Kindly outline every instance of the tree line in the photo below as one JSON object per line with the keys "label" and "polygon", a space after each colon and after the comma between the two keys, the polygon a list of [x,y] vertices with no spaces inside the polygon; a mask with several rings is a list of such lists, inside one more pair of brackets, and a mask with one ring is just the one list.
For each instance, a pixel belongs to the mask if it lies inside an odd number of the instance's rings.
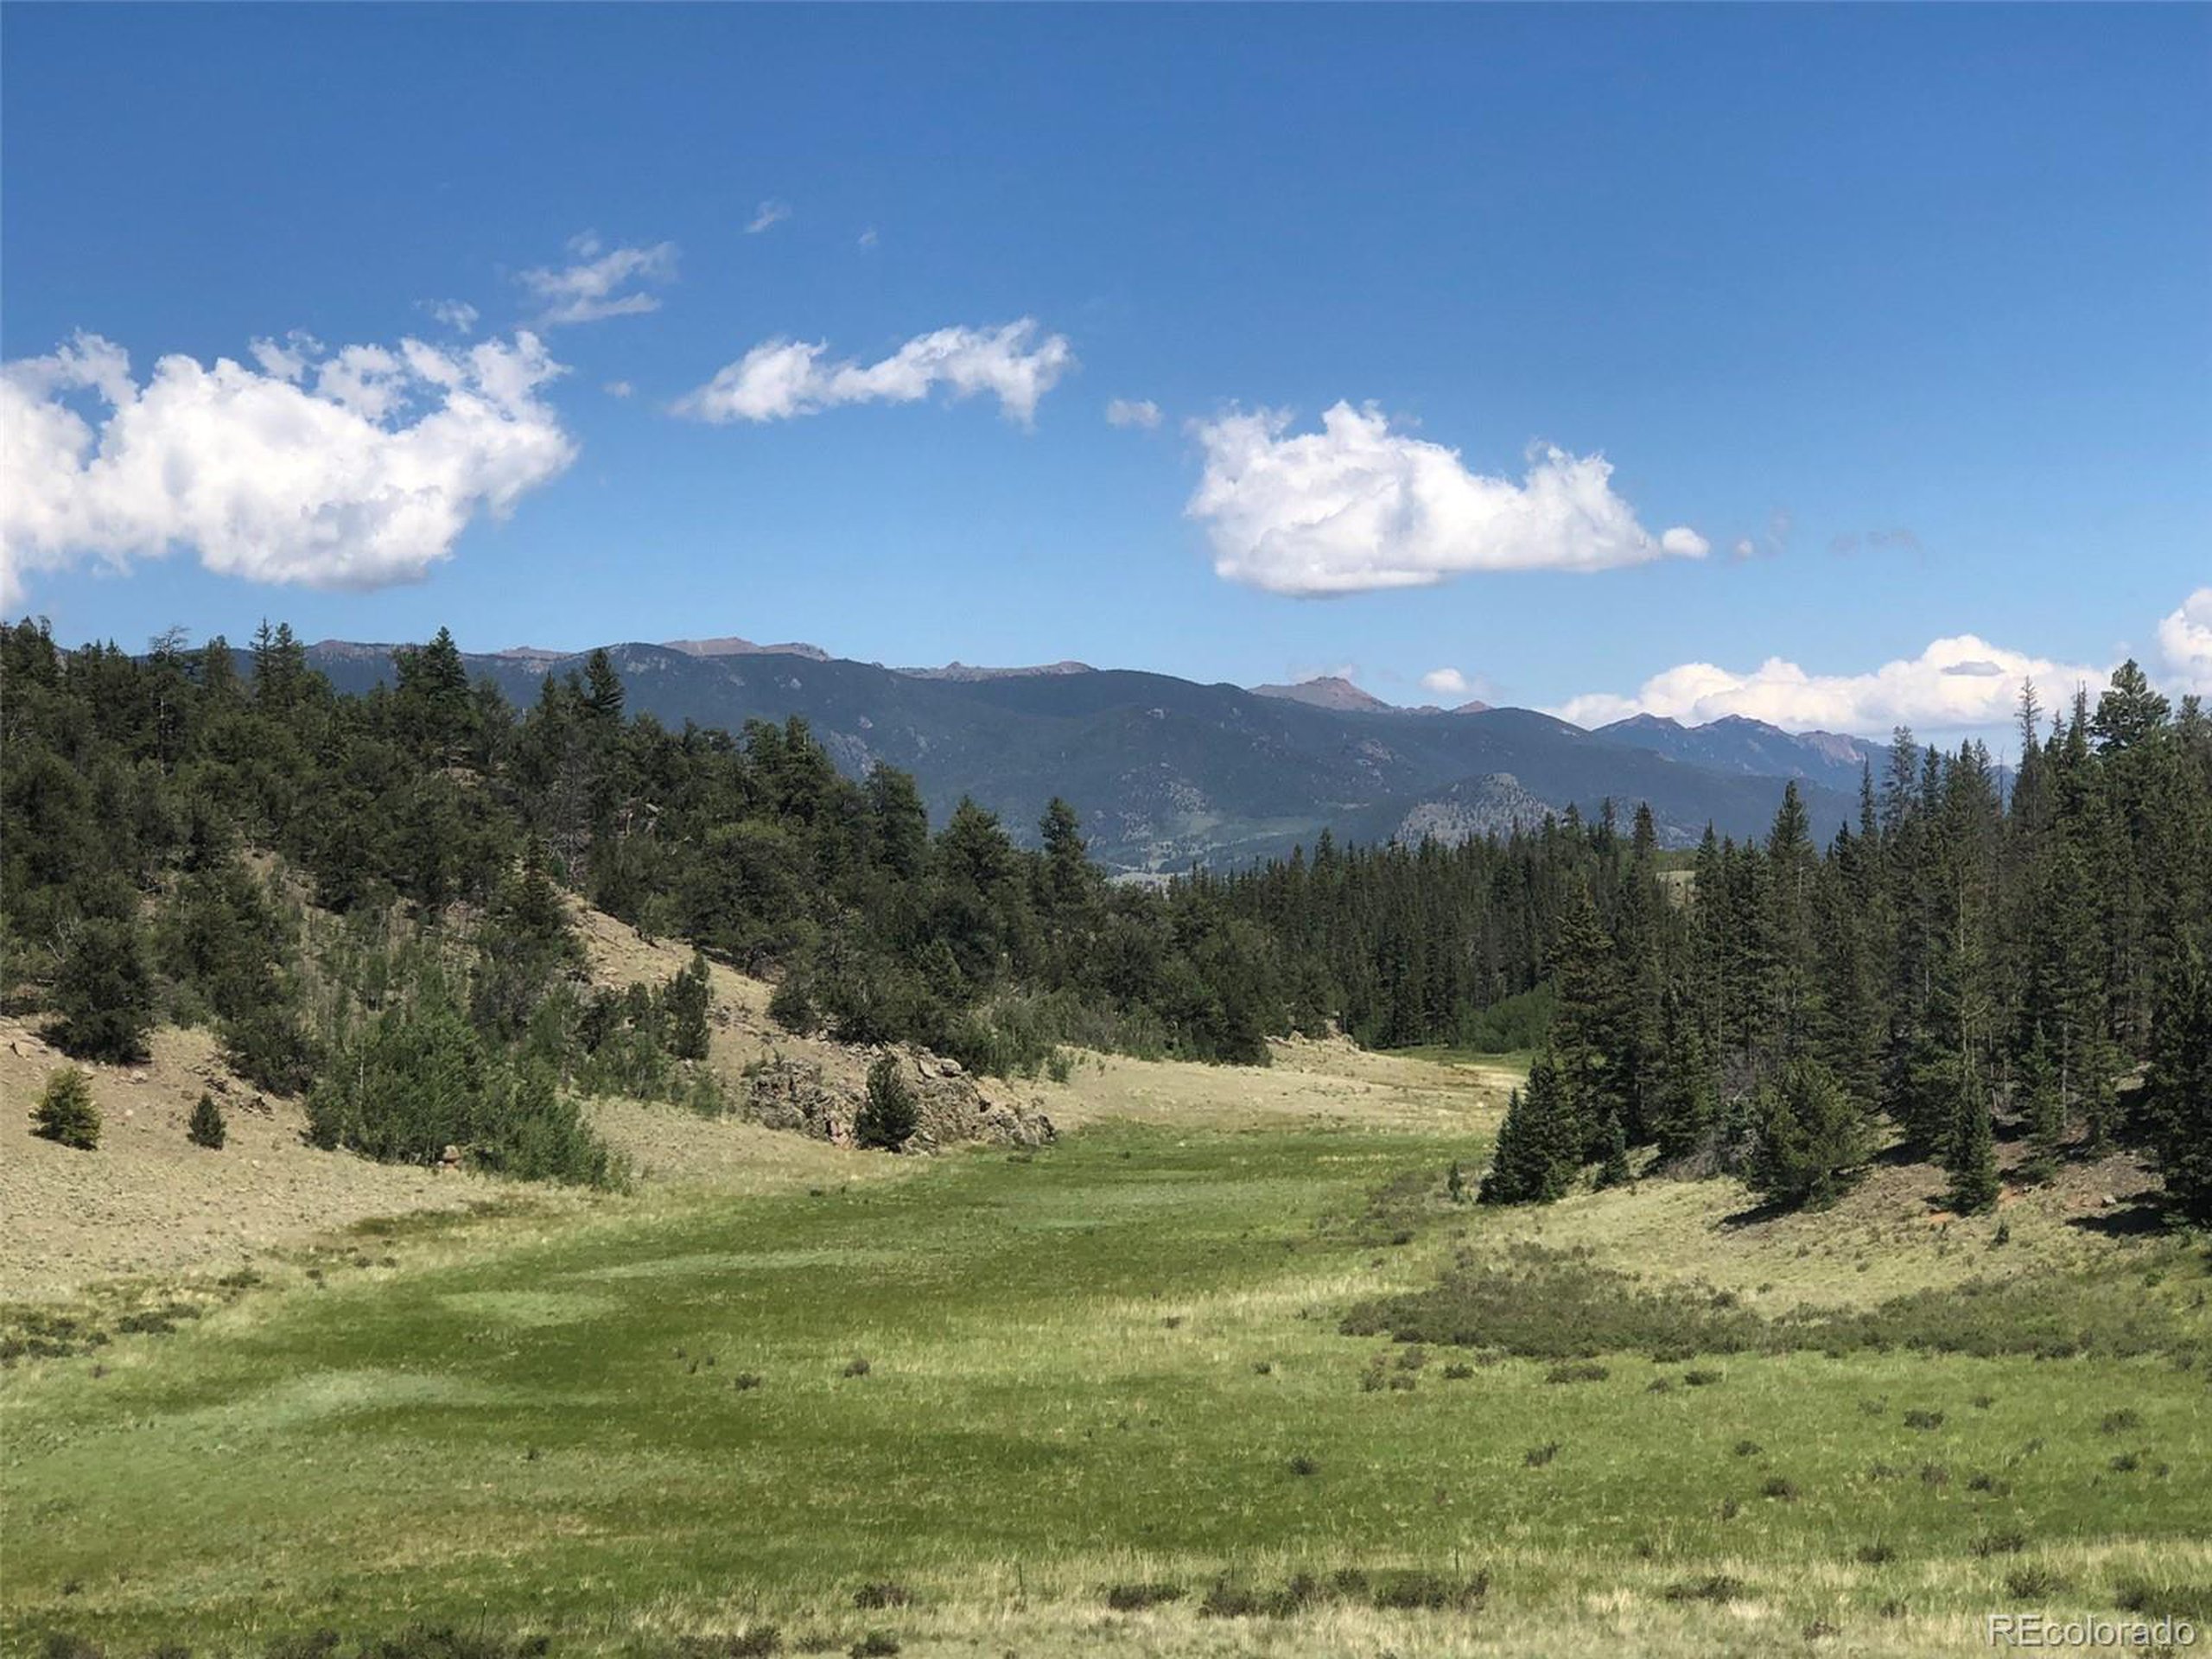
{"label": "tree line", "polygon": [[1552,1197],[1592,1166],[1605,1180],[1648,1165],[1746,1173],[1783,1202],[1819,1199],[1848,1179],[1883,1113],[1916,1150],[1970,1166],[1997,1115],[2029,1127],[2038,1160],[2158,1128],[2181,1074],[2199,1067],[2212,833],[2212,736],[2194,699],[2173,711],[2131,666],[2046,732],[2030,697],[2022,767],[2005,792],[1980,747],[1923,752],[1901,732],[1888,778],[1868,780],[1859,823],[1820,846],[1793,789],[1763,844],[1707,839],[1692,859],[1658,851],[1648,813],[1577,815],[1463,843],[1338,847],[1155,884],[1112,880],[1090,861],[1075,813],[1055,800],[1025,845],[971,800],[932,827],[912,778],[887,766],[848,779],[798,719],[731,733],[627,714],[620,672],[602,651],[520,709],[467,671],[448,633],[395,652],[391,682],[358,696],[334,693],[286,627],[264,626],[250,647],[61,648],[29,620],[0,632],[0,976],[8,996],[42,1005],[71,1052],[129,1058],[157,1014],[213,1026],[238,1069],[266,1088],[306,1093],[316,1135],[385,1156],[427,1160],[451,1142],[518,1173],[601,1173],[575,1094],[702,1090],[706,979],[597,993],[582,984],[562,892],[774,982],[777,1020],[861,1045],[914,1040],[987,1072],[1032,1071],[1064,1044],[1261,1065],[1271,1035],[1343,1031],[1362,1043],[1541,1049],[1484,1190],[1496,1198]]}
{"label": "tree line", "polygon": [[1658,1168],[1740,1173],[1768,1202],[1786,1206],[1830,1202],[1857,1176],[1882,1139],[1945,1166],[1951,1208],[1969,1214],[1996,1201],[1999,1132],[2025,1142],[2017,1179],[2047,1180],[2064,1157],[2101,1154],[2125,1138],[2147,1144],[2183,1211],[2212,1220],[2212,722],[2195,697],[2174,710],[2130,662],[2092,705],[2084,691],[2047,728],[2031,686],[2019,702],[2020,766],[2006,792],[1979,742],[1948,754],[1897,732],[1885,777],[1864,779],[1858,822],[1817,845],[1793,785],[1763,843],[1704,838],[1684,882],[1670,886],[1656,869],[1648,817],[1640,813],[1622,857],[1599,856],[1594,881],[1578,881],[1550,958],[1557,1007],[1526,1089],[1514,1098],[1482,1196],[1494,1202],[1547,1201],[1592,1170],[1599,1183],[1628,1179],[1639,1147]]}

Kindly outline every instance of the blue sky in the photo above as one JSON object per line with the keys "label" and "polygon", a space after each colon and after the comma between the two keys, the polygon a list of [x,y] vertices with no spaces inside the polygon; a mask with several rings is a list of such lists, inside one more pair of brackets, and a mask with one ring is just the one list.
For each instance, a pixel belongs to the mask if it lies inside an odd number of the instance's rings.
{"label": "blue sky", "polygon": [[[1978,728],[2025,667],[2050,683],[2136,653],[2175,690],[2212,683],[2212,10],[2202,7],[1209,9],[13,6],[0,19],[10,606],[130,645],[171,624],[241,639],[264,613],[313,638],[409,639],[447,623],[470,649],[736,632],[895,664],[1079,659],[1245,683],[1343,669],[1392,701],[1507,700],[1577,715],[1758,713],[1790,724]],[[1108,423],[1110,399],[1152,405],[1157,425]],[[428,308],[449,300],[475,309],[465,335]]]}

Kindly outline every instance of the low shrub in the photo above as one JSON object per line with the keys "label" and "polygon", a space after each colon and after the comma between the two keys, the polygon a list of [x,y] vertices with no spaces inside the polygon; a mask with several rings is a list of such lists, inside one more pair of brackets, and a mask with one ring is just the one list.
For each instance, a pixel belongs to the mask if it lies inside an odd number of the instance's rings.
{"label": "low shrub", "polygon": [[1716,1574],[1700,1579],[1682,1581],[1669,1586],[1662,1593],[1666,1600],[1677,1603],[1702,1602],[1721,1604],[1745,1599],[1749,1589],[1742,1580],[1728,1575]]}
{"label": "low shrub", "polygon": [[1479,1573],[1469,1578],[1457,1579],[1430,1572],[1411,1570],[1371,1576],[1367,1600],[1378,1610],[1398,1611],[1430,1610],[1467,1610],[1481,1605],[1488,1596],[1489,1575]]}
{"label": "low shrub", "polygon": [[2018,1601],[2031,1601],[2065,1592],[2070,1586],[2066,1580],[2045,1566],[2031,1566],[2016,1568],[2007,1573],[2004,1581],[2008,1595]]}
{"label": "low shrub", "polygon": [[2150,1619],[2167,1618],[2185,1619],[2200,1625],[2212,1624],[2212,1581],[2187,1584],[2131,1578],[2115,1584],[2113,1594],[2115,1606]]}
{"label": "low shrub", "polygon": [[1163,1581],[1134,1581],[1110,1585],[1103,1592],[1106,1604],[1109,1609],[1118,1611],[1136,1611],[1179,1600],[1185,1592],[1179,1584]]}
{"label": "low shrub", "polygon": [[1546,1382],[1558,1384],[1603,1382],[1610,1376],[1608,1367],[1592,1361],[1573,1361],[1554,1364],[1546,1372]]}

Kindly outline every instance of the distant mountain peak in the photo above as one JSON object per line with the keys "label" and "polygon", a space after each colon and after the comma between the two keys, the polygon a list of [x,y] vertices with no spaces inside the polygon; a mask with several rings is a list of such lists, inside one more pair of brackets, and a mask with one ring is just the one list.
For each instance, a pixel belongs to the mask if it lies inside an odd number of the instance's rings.
{"label": "distant mountain peak", "polygon": [[1477,714],[1493,712],[1493,705],[1480,700],[1471,700],[1451,709],[1450,712],[1456,714]]}
{"label": "distant mountain peak", "polygon": [[1076,660],[1065,660],[1042,664],[994,667],[966,664],[956,660],[939,667],[909,667],[892,671],[909,678],[963,682],[1092,673],[1097,671],[1092,665]]}
{"label": "distant mountain peak", "polygon": [[1675,760],[1738,774],[1794,778],[1820,783],[1841,791],[1855,790],[1862,766],[1885,765],[1887,748],[1871,741],[1824,731],[1795,733],[1747,715],[1726,715],[1692,727],[1674,720],[1643,714],[1598,728],[1592,734],[1600,739],[1643,748]]}
{"label": "distant mountain peak", "polygon": [[709,658],[745,655],[789,654],[823,662],[832,660],[829,652],[814,645],[802,642],[759,644],[734,635],[696,639],[677,639],[662,642],[664,648],[696,657]]}
{"label": "distant mountain peak", "polygon": [[1322,676],[1294,684],[1264,684],[1250,688],[1253,694],[1339,711],[1378,712],[1401,712],[1395,706],[1369,693],[1340,677]]}

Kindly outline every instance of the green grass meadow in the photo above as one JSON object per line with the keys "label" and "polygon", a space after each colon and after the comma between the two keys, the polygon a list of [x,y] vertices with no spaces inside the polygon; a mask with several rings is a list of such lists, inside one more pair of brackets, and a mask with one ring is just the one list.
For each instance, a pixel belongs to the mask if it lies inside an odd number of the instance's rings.
{"label": "green grass meadow", "polygon": [[877,1631],[910,1654],[1972,1652],[1987,1611],[2212,1618],[2212,1459],[2202,1249],[2161,1240],[2107,1245],[2111,1295],[2171,1311],[2171,1351],[2057,1359],[1888,1351],[1606,1355],[1564,1379],[1554,1361],[1340,1333],[1356,1302],[1430,1285],[1455,1256],[1530,1236],[1611,1258],[1605,1195],[1539,1218],[1448,1205],[1443,1169],[1482,1150],[1467,1139],[1295,1123],[1228,1132],[1097,1125],[1033,1155],[969,1150],[843,1185],[385,1229],[166,1334],[124,1335],[87,1354],[18,1363],[3,1375],[5,1650],[103,1651],[261,1655],[325,1628],[356,1646],[411,1630],[412,1653],[550,1637],[553,1654],[847,1650]]}

